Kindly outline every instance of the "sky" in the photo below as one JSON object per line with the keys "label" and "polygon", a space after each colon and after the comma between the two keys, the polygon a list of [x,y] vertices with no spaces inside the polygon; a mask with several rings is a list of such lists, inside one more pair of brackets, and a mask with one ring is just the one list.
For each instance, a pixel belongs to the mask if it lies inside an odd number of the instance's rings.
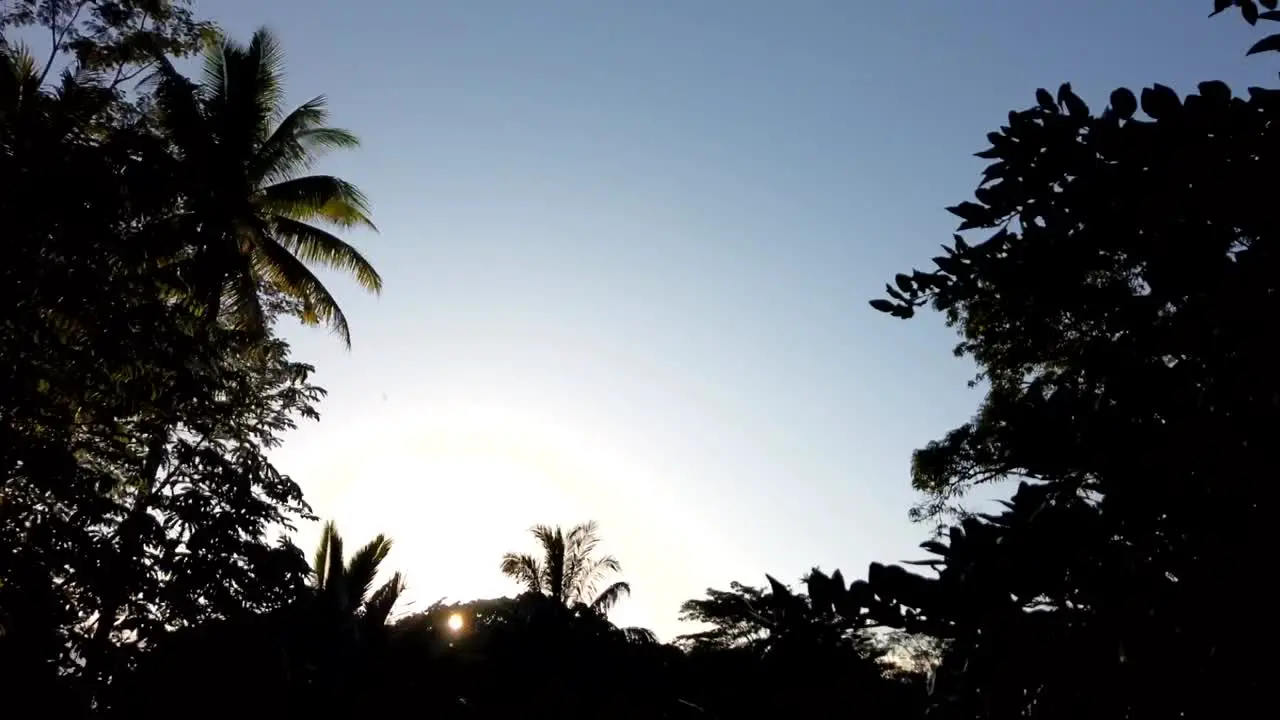
{"label": "sky", "polygon": [[[928,267],[957,222],[943,208],[969,198],[983,163],[972,156],[1011,109],[1032,105],[1034,90],[1067,81],[1098,109],[1112,88],[1162,82],[1184,92],[1203,79],[1273,85],[1275,65],[1243,54],[1257,34],[1236,17],[1207,18],[1209,0],[888,2],[840,0],[367,0],[359,4],[302,0],[203,0],[198,9],[238,38],[266,25],[284,41],[291,102],[327,94],[335,123],[360,135],[362,149],[326,159],[321,169],[356,182],[371,196],[380,233],[352,236],[384,275],[385,292],[373,298],[338,276],[326,275],[354,328],[351,351],[322,331],[290,328],[286,334],[328,392],[320,421],[290,434],[274,460],[302,485],[318,516],[335,519],[351,545],[384,531],[397,542],[387,564],[407,574],[409,611],[440,599],[465,600],[517,592],[497,569],[503,552],[533,550],[529,526],[597,520],[634,593],[613,613],[616,623],[652,627],[664,640],[691,629],[676,622],[680,603],[735,580],[762,585],[765,572],[792,583],[813,565],[862,577],[868,564],[919,558],[929,529],[909,523],[911,451],[968,419],[980,401],[969,362],[952,357],[955,336],[934,316],[898,322],[867,307],[894,273]],[[312,547],[319,527],[307,525],[298,542]]]}

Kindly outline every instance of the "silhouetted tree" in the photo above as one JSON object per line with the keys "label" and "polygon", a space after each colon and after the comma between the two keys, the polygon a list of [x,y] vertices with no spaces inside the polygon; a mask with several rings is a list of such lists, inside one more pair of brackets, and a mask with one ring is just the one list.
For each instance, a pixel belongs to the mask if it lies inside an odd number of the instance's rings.
{"label": "silhouetted tree", "polygon": [[615,581],[597,593],[599,583],[609,575],[621,573],[621,563],[611,555],[594,557],[600,541],[597,524],[592,521],[574,526],[566,533],[559,527],[537,525],[530,530],[538,542],[542,553],[541,560],[530,554],[508,553],[502,559],[501,569],[504,574],[522,584],[531,592],[545,595],[569,607],[583,603],[594,611],[604,615],[623,597],[630,594],[630,585],[623,581]]}
{"label": "silhouetted tree", "polygon": [[[768,589],[733,583],[729,591],[708,590],[708,598],[688,601],[682,605],[681,620],[712,625],[710,629],[678,637],[674,642],[689,652],[682,695],[701,707],[732,715],[754,712],[820,712],[831,703],[826,691],[837,686],[856,704],[861,715],[871,717],[900,717],[915,707],[903,687],[885,677],[880,659],[884,651],[865,634],[864,582],[847,584],[838,570],[829,575],[814,567],[803,579],[806,592],[800,594],[768,575]],[[744,684],[757,689],[750,696],[740,693]]]}
{"label": "silhouetted tree", "polygon": [[[541,715],[557,712],[615,717],[663,717],[681,707],[674,682],[683,656],[677,648],[658,643],[649,631],[617,627],[582,603],[570,607],[543,593],[525,592],[519,596],[450,604],[438,603],[420,613],[400,619],[393,628],[392,651],[405,653],[386,673],[401,685],[411,685],[427,670],[450,697],[450,710],[476,717],[507,717],[514,713]],[[464,620],[457,631],[448,624],[455,614]]]}
{"label": "silhouetted tree", "polygon": [[326,98],[318,96],[286,114],[283,110],[282,54],[275,37],[260,29],[246,46],[221,37],[203,52],[204,70],[200,84],[184,78],[164,56],[158,56],[154,84],[158,123],[179,158],[178,175],[184,197],[182,210],[171,222],[193,239],[186,261],[190,266],[196,302],[240,327],[252,330],[263,328],[265,316],[258,297],[263,283],[299,303],[301,319],[310,324],[324,322],[349,345],[350,329],[338,303],[306,265],[315,264],[349,272],[367,291],[381,290],[381,276],[356,248],[312,222],[343,228],[373,228],[364,194],[349,182],[329,175],[303,175],[325,150],[355,148],[359,142],[351,132],[326,126],[328,112]]}
{"label": "silhouetted tree", "polygon": [[692,650],[742,647],[764,654],[777,650],[788,643],[800,643],[808,648],[845,646],[871,649],[861,639],[861,607],[854,601],[839,569],[829,575],[814,567],[803,580],[808,593],[798,594],[771,576],[767,576],[768,590],[733,582],[728,592],[708,588],[706,599],[686,601],[681,608],[681,620],[713,625],[709,630],[677,637],[676,643]]}
{"label": "silhouetted tree", "polygon": [[333,522],[326,523],[316,554],[312,582],[292,603],[263,612],[245,613],[166,633],[141,660],[139,669],[126,678],[118,705],[122,717],[152,714],[182,702],[183,697],[218,695],[203,702],[200,711],[215,716],[252,709],[254,713],[307,715],[368,711],[390,705],[378,699],[389,694],[392,702],[403,702],[402,694],[420,691],[423,676],[419,675],[413,687],[388,681],[402,665],[428,673],[430,665],[414,664],[413,654],[425,649],[385,623],[403,585],[399,572],[375,590],[374,580],[392,542],[381,535],[360,548],[344,563],[343,542]]}
{"label": "silhouetted tree", "polygon": [[35,66],[37,82],[41,83],[50,76],[60,55],[69,55],[75,64],[101,75],[105,85],[112,89],[138,77],[151,66],[157,53],[178,57],[192,54],[212,31],[212,24],[198,19],[191,12],[189,0],[10,0],[0,5],[0,34],[11,28],[41,28],[48,33],[48,55]]}
{"label": "silhouetted tree", "polygon": [[[293,544],[267,535],[310,515],[299,488],[266,457],[299,418],[313,418],[321,393],[273,330],[280,316],[326,323],[349,342],[345,316],[307,264],[345,269],[370,291],[381,287],[377,273],[351,245],[310,223],[371,226],[363,196],[339,178],[303,175],[322,150],[355,146],[353,135],[329,127],[322,97],[284,113],[277,43],[263,31],[243,46],[213,35],[178,1],[20,0],[0,6],[0,27],[48,27],[51,56],[39,60],[0,41],[0,212],[7,221],[0,273],[0,699],[6,716],[383,716],[406,708],[436,717],[587,716],[657,718],[848,714],[874,718],[964,718],[1192,720],[1242,715],[1267,702],[1267,622],[1247,602],[1265,594],[1253,559],[1275,512],[1273,440],[1280,428],[1280,382],[1271,367],[1270,319],[1280,310],[1280,255],[1267,180],[1280,155],[1280,89],[1250,88],[1245,99],[1214,81],[1183,97],[1165,86],[1115,91],[1098,115],[1066,83],[989,135],[988,165],[973,200],[949,208],[963,223],[931,270],[898,275],[874,308],[904,319],[929,306],[944,314],[987,389],[976,417],[914,454],[911,479],[926,497],[915,516],[951,524],[923,546],[932,575],[874,562],[864,582],[812,569],[799,592],[767,575],[767,588],[735,584],[682,605],[683,618],[710,627],[662,645],[647,629],[616,627],[606,614],[630,590],[613,555],[600,555],[597,525],[532,528],[540,553],[504,555],[500,570],[526,588],[520,596],[432,607],[388,624],[403,585],[399,574],[374,587],[391,541],[379,535],[347,559],[335,525],[326,524],[313,569]],[[991,513],[952,512],[971,486],[1014,479],[1018,490]],[[1213,0],[1214,15],[1234,6],[1250,24],[1280,21],[1279,0]],[[194,50],[209,38],[201,82],[182,78],[169,59]],[[151,68],[154,81],[125,98],[119,86]],[[920,662],[884,663],[908,638]],[[1249,54],[1280,51],[1278,33],[1256,42]]]}
{"label": "silhouetted tree", "polygon": [[312,368],[289,359],[287,346],[270,332],[274,317],[301,312],[304,306],[266,287],[259,298],[266,327],[254,334],[210,325],[201,309],[180,300],[192,291],[182,262],[190,239],[171,223],[188,206],[179,159],[143,113],[119,112],[120,101],[103,78],[71,68],[47,86],[34,59],[5,45],[0,50],[0,171],[6,191],[0,201],[7,217],[0,361],[8,369],[0,381],[0,617],[0,669],[23,683],[5,701],[15,709],[29,700],[50,708],[50,696],[106,707],[100,691],[126,672],[154,641],[180,628],[288,607],[303,593],[307,567],[302,554],[289,543],[271,544],[265,534],[308,514],[297,485],[270,466],[265,454],[298,418],[312,417],[321,391],[307,381]]}
{"label": "silhouetted tree", "polygon": [[[913,483],[930,496],[922,514],[936,514],[973,484],[1013,478],[1026,481],[998,515],[969,515],[941,541],[926,543],[940,576],[928,579],[895,566],[871,566],[869,608],[887,623],[946,639],[948,648],[938,672],[938,711],[957,717],[1218,717],[1260,703],[1265,685],[1238,603],[1261,592],[1261,577],[1249,566],[1248,550],[1262,542],[1275,500],[1256,480],[1277,469],[1268,441],[1280,430],[1279,385],[1271,364],[1269,320],[1280,309],[1276,236],[1265,178],[1276,165],[1280,91],[1253,87],[1243,99],[1215,80],[1183,98],[1166,86],[1114,91],[1098,116],[1065,83],[1055,95],[1040,89],[1035,107],[1013,113],[979,156],[991,160],[973,200],[949,209],[963,220],[958,231],[989,230],[976,242],[957,235],[931,270],[898,275],[876,308],[903,318],[930,304],[962,335],[957,353],[974,358],[989,389],[976,418],[915,453]],[[1236,2],[1249,21],[1278,19],[1274,2]]]}
{"label": "silhouetted tree", "polygon": [[392,548],[392,539],[380,534],[363,546],[343,564],[344,543],[333,520],[324,525],[312,566],[317,593],[325,604],[334,608],[343,615],[376,627],[384,626],[404,587],[402,576],[397,572],[375,590],[374,584],[381,565]]}

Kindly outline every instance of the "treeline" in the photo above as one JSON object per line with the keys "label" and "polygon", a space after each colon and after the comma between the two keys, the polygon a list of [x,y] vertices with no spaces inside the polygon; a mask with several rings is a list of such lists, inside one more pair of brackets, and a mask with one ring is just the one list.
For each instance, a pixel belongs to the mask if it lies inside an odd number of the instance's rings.
{"label": "treeline", "polygon": [[[1065,83],[988,135],[987,166],[973,199],[949,208],[963,222],[930,269],[898,274],[872,307],[902,319],[933,309],[960,335],[957,353],[975,361],[987,393],[974,419],[914,453],[911,479],[923,498],[914,516],[938,524],[920,571],[874,563],[860,580],[814,569],[794,588],[768,576],[763,587],[736,584],[684,604],[683,617],[705,628],[667,643],[608,621],[609,607],[628,591],[617,559],[601,553],[596,527],[534,528],[536,551],[495,558],[495,567],[523,584],[523,594],[395,614],[402,578],[377,579],[391,540],[378,536],[350,553],[331,524],[311,560],[282,534],[312,516],[298,485],[271,465],[266,455],[298,420],[315,419],[322,392],[274,329],[289,317],[327,327],[350,343],[351,328],[314,267],[338,268],[371,292],[381,289],[379,274],[341,234],[373,225],[363,194],[345,179],[309,173],[323,152],[356,147],[355,135],[330,126],[323,98],[284,108],[280,48],[268,32],[238,43],[200,20],[182,0],[21,0],[0,5],[0,210],[5,220],[0,286],[0,712],[4,717],[293,716],[391,712],[477,718],[519,714],[654,718],[718,718],[749,714],[965,718],[1221,718],[1265,708],[1271,634],[1262,607],[1266,522],[1275,515],[1274,439],[1280,436],[1280,390],[1271,335],[1280,305],[1280,232],[1268,182],[1280,158],[1280,90],[1205,82],[1184,98],[1166,86],[1116,90],[1097,113]],[[970,513],[961,504],[967,488],[1001,480],[1018,484],[996,513]],[[1213,14],[1236,9],[1251,26],[1280,20],[1276,0],[1213,0]],[[11,38],[31,26],[52,30],[52,54],[38,59]],[[172,59],[197,53],[204,65],[192,78],[177,72]],[[1280,35],[1267,35],[1249,53],[1280,51]]]}

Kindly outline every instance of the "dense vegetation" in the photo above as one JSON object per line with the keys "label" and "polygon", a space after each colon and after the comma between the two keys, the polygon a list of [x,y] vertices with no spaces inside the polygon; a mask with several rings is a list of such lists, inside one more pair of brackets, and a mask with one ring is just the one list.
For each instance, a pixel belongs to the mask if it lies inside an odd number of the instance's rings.
{"label": "dense vegetation", "polygon": [[[1263,577],[1253,565],[1275,503],[1264,477],[1277,469],[1270,443],[1280,429],[1280,384],[1271,362],[1269,321],[1280,307],[1280,232],[1265,183],[1280,156],[1280,90],[1250,87],[1243,97],[1216,81],[1183,98],[1166,86],[1116,91],[1097,114],[1065,84],[989,134],[988,165],[974,198],[950,209],[963,223],[932,269],[897,275],[872,307],[903,319],[933,308],[961,335],[957,352],[976,361],[987,394],[974,419],[915,453],[912,480],[925,499],[913,512],[942,528],[925,544],[927,574],[874,563],[858,581],[815,569],[800,584],[736,585],[684,603],[683,616],[703,628],[663,645],[649,631],[610,623],[609,608],[628,591],[618,559],[601,554],[597,527],[533,528],[538,551],[495,558],[495,567],[524,585],[524,594],[393,615],[403,580],[379,572],[392,541],[380,535],[350,554],[330,523],[311,562],[282,533],[312,515],[296,483],[273,468],[267,453],[324,395],[275,330],[289,316],[352,337],[341,309],[311,268],[334,267],[376,292],[379,274],[339,233],[372,221],[360,190],[340,178],[305,174],[323,151],[356,147],[354,135],[328,126],[323,97],[292,109],[281,107],[280,50],[265,31],[240,44],[198,21],[181,0],[20,0],[0,5],[0,30],[49,29],[54,53],[41,61],[7,40],[0,42],[0,168],[6,261],[0,265],[0,574],[0,712],[6,717],[307,716],[406,711],[447,717],[578,716],[654,718],[837,714],[890,718],[1219,718],[1265,706],[1267,623],[1254,612]],[[968,513],[958,501],[975,484],[1012,480],[1018,487],[994,514]],[[1276,0],[1214,0],[1214,14],[1235,7],[1251,25],[1280,20]],[[170,59],[200,52],[201,77],[183,77]],[[1280,51],[1280,35],[1269,35],[1249,52]]]}

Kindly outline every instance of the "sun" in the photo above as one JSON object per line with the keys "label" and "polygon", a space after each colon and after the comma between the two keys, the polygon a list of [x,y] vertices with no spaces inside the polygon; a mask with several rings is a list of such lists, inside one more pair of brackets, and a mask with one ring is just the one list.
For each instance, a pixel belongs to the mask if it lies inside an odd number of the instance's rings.
{"label": "sun", "polygon": [[450,630],[456,632],[460,631],[463,628],[464,622],[462,615],[455,613],[449,616],[447,620],[447,624]]}

